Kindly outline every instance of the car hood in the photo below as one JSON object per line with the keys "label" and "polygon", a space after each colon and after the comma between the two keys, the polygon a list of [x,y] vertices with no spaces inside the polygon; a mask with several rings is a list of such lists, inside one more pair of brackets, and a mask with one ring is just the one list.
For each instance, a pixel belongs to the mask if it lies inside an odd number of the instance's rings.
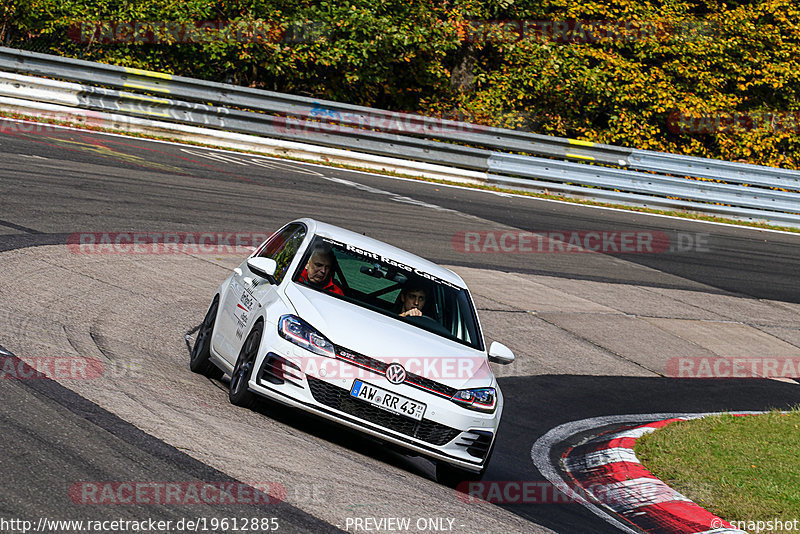
{"label": "car hood", "polygon": [[387,362],[398,361],[409,371],[458,389],[486,386],[494,381],[485,353],[460,344],[398,320],[358,306],[321,292],[291,282],[284,292],[300,317],[328,338],[331,342],[348,350]]}

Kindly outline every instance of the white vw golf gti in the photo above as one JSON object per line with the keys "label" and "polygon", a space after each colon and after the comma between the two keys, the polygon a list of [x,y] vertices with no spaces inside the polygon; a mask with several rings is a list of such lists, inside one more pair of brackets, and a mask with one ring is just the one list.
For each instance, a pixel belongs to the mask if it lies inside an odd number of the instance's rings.
{"label": "white vw golf gti", "polygon": [[491,456],[503,407],[503,397],[488,362],[511,363],[515,355],[505,346],[495,341],[487,351],[474,304],[463,280],[452,271],[385,243],[311,219],[301,219],[285,225],[249,256],[217,289],[197,335],[190,357],[191,370],[213,378],[231,375],[229,398],[234,405],[250,406],[258,395],[311,412],[437,462],[437,479],[449,484],[482,477]]}

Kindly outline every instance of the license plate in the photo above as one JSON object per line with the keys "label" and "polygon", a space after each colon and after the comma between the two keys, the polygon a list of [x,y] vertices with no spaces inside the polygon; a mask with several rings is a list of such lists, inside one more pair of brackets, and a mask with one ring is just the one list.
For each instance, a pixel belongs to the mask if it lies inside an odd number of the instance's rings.
{"label": "license plate", "polygon": [[349,395],[365,401],[384,410],[397,414],[409,417],[416,420],[421,420],[426,409],[426,405],[412,400],[359,380],[355,380]]}

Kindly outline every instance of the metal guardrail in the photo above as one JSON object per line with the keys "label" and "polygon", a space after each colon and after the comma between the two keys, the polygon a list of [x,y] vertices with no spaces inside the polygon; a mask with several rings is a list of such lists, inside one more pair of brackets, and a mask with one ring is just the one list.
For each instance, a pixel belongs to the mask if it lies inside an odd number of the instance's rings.
{"label": "metal guardrail", "polygon": [[766,203],[774,211],[790,211],[798,206],[798,193],[696,180],[688,180],[683,178],[579,164],[571,162],[506,154],[495,154],[490,157],[489,164],[490,172],[506,175],[513,175],[582,185],[592,187],[600,187],[653,195],[659,195],[664,191],[670,191],[673,196],[694,201],[705,202],[712,194],[716,202],[763,210]]}
{"label": "metal guardrail", "polygon": [[102,112],[111,112],[243,133],[488,172],[491,184],[560,192],[601,200],[694,210],[800,226],[800,172],[783,169],[632,149],[407,114],[387,111],[139,70],[0,47],[0,71],[24,73],[71,81],[54,89],[54,81],[27,77],[22,81],[0,80],[0,94],[22,99],[41,100]]}
{"label": "metal guardrail", "polygon": [[800,190],[800,172],[792,170],[687,156],[638,150],[634,150],[630,157],[630,166],[635,169],[662,173],[668,173],[680,176],[688,176],[756,186],[771,187]]}
{"label": "metal guardrail", "polygon": [[486,170],[490,151],[449,143],[438,143],[423,139],[354,128],[329,126],[325,123],[308,119],[289,119],[285,117],[204,104],[194,103],[98,87],[73,84],[74,99],[64,99],[64,92],[53,93],[51,84],[37,78],[28,78],[24,81],[5,78],[0,72],[0,95],[22,97],[26,94],[36,95],[37,99],[56,104],[69,105],[100,112],[110,112],[208,127],[223,130],[335,147],[345,147],[355,150],[394,158],[400,154],[409,159],[470,169]]}
{"label": "metal guardrail", "polygon": [[626,166],[631,149],[484,126],[463,122],[388,111],[261,90],[129,68],[0,47],[0,71],[26,73],[121,89],[167,94],[173,97],[220,106],[253,110],[267,113],[319,119],[345,126],[401,135],[433,138],[448,142],[478,145],[488,149],[507,150],[569,158]]}

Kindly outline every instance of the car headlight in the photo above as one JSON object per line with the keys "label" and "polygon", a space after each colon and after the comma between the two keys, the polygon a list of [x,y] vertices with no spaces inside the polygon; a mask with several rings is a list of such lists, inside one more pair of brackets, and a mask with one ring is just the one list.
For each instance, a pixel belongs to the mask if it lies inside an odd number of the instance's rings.
{"label": "car headlight", "polygon": [[466,408],[483,412],[493,412],[496,407],[497,397],[495,388],[476,388],[472,389],[461,390],[455,393],[451,398],[452,401]]}
{"label": "car headlight", "polygon": [[331,358],[335,358],[335,349],[332,343],[316,330],[300,318],[293,315],[283,315],[278,322],[278,333],[285,339],[314,353]]}

